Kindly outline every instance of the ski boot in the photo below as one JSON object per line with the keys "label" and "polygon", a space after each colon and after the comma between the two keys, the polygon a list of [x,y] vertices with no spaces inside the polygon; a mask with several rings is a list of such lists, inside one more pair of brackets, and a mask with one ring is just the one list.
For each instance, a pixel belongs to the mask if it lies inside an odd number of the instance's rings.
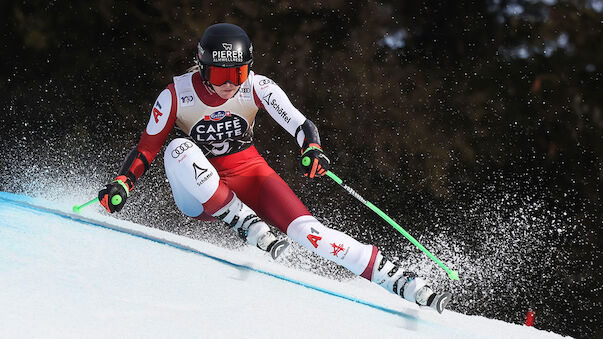
{"label": "ski boot", "polygon": [[271,256],[274,260],[283,253],[289,245],[289,242],[285,239],[277,239],[275,235],[269,230],[259,237],[257,241],[257,247],[264,251],[269,252]]}
{"label": "ski boot", "polygon": [[426,285],[425,281],[412,272],[406,271],[402,271],[400,267],[381,255],[381,252],[379,252],[374,263],[373,271],[371,281],[400,296],[409,301],[414,302],[421,306],[430,307],[441,314],[452,297],[451,292],[444,292],[440,294],[435,293],[430,287]]}
{"label": "ski boot", "polygon": [[447,304],[452,298],[452,294],[449,292],[444,292],[437,295],[429,286],[425,285],[418,290],[415,296],[416,303],[422,306],[426,306],[436,310],[441,314],[445,308]]}
{"label": "ski boot", "polygon": [[255,212],[246,205],[235,195],[231,201],[225,206],[213,214],[214,217],[223,221],[232,229],[245,241],[251,245],[256,246],[260,249],[269,253],[274,260],[289,246],[289,242],[284,238],[279,240],[270,229],[268,225],[257,216]]}

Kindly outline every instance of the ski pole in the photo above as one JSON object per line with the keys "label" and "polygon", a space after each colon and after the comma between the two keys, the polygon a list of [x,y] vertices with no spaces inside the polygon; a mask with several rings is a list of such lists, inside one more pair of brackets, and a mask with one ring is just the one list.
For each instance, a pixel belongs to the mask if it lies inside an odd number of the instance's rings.
{"label": "ski pole", "polygon": [[78,213],[82,210],[81,209],[89,205],[99,201],[98,197],[96,198],[91,200],[81,205],[74,205],[72,209],[74,211],[72,212]]}
{"label": "ski pole", "polygon": [[[99,201],[99,198],[97,197],[81,205],[74,205],[73,207],[73,211],[77,213],[78,213],[82,210],[81,209],[91,204]],[[118,205],[122,202],[122,198],[120,195],[116,195],[112,197],[111,202],[112,205]]]}
{"label": "ski pole", "polygon": [[387,215],[377,207],[369,201],[366,200],[351,188],[343,183],[343,180],[330,171],[327,171],[326,174],[338,184],[343,187],[346,191],[372,210],[386,221],[408,239],[412,243],[421,250],[446,271],[451,280],[459,280],[458,272],[450,269],[406,231]]}

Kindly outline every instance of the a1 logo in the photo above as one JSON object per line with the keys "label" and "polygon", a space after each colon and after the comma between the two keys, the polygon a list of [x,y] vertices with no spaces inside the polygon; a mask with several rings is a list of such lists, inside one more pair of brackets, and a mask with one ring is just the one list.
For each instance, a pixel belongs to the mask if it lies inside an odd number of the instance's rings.
{"label": "a1 logo", "polygon": [[319,234],[321,233],[316,230],[317,229],[311,228],[311,233],[307,235],[307,238],[314,247],[315,248],[319,247],[318,246],[318,241],[323,239],[321,238],[323,237],[313,234],[314,233]]}

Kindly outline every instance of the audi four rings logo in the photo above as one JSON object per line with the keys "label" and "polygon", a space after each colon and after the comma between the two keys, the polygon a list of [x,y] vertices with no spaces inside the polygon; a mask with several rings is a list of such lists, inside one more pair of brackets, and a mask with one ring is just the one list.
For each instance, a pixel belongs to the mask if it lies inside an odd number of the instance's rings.
{"label": "audi four rings logo", "polygon": [[193,143],[188,141],[181,144],[172,150],[171,155],[173,158],[177,158],[181,155],[186,151],[192,147],[193,147]]}
{"label": "audi four rings logo", "polygon": [[270,79],[263,79],[259,81],[259,85],[262,86],[269,84],[276,84]]}

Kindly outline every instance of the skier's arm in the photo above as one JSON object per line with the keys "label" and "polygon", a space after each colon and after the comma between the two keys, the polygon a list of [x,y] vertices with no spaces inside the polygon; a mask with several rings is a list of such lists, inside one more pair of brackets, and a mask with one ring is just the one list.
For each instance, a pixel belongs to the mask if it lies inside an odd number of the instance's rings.
{"label": "skier's arm", "polygon": [[[118,211],[122,209],[129,194],[137,180],[148,170],[151,163],[158,153],[161,147],[166,140],[175,123],[177,106],[175,98],[173,84],[170,84],[158,97],[153,106],[148,124],[138,143],[129,153],[124,160],[116,178],[103,189],[99,193],[99,201],[110,213]],[[114,200],[115,196],[119,196],[118,200]]]}
{"label": "skier's arm", "polygon": [[328,169],[330,162],[322,150],[319,134],[317,129],[313,122],[308,119],[298,110],[294,107],[287,96],[281,88],[269,78],[256,74],[254,76],[253,91],[255,101],[257,106],[266,110],[273,119],[295,138],[298,144],[301,148],[301,155],[300,164],[305,176],[312,178],[316,176],[321,176],[325,174]]}
{"label": "skier's arm", "polygon": [[301,126],[299,126],[296,132],[296,138],[300,138],[302,140],[302,144],[300,162],[300,166],[305,176],[310,178],[319,177],[325,175],[330,166],[330,161],[323,151],[321,146],[320,139],[317,128],[311,120],[307,119]]}

